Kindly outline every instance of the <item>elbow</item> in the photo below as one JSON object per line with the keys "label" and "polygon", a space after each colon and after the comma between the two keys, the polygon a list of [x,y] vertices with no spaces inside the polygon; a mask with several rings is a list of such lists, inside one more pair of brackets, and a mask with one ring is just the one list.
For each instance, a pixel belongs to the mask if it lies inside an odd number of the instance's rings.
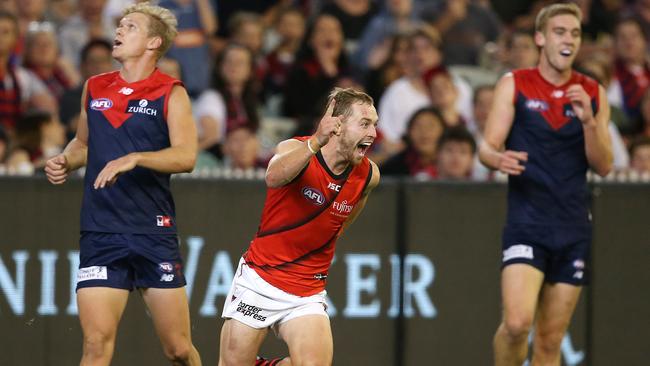
{"label": "elbow", "polygon": [[612,171],[613,165],[611,162],[595,169],[596,174],[597,174],[601,177],[605,177]]}
{"label": "elbow", "polygon": [[265,182],[267,187],[270,188],[277,188],[282,187],[283,183],[270,169],[266,171],[265,178]]}
{"label": "elbow", "polygon": [[190,173],[194,170],[196,163],[197,159],[197,155],[196,150],[195,152],[189,155],[184,161],[180,170],[184,173]]}

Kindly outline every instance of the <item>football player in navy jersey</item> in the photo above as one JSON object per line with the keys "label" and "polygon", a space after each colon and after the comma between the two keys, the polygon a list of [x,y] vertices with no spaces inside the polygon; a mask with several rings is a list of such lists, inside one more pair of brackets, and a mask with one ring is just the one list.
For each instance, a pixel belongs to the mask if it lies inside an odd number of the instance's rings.
{"label": "football player in navy jersey", "polygon": [[200,357],[191,340],[189,312],[175,222],[175,209],[169,186],[170,174],[192,171],[197,153],[197,137],[188,95],[181,82],[162,73],[156,67],[157,61],[169,48],[176,34],[177,21],[169,10],[142,2],[126,9],[117,29],[112,55],[121,65],[121,70],[89,78],[84,87],[80,119],[76,136],[61,154],[49,160],[45,169],[48,179],[54,184],[63,184],[71,171],[86,166],[81,219],[80,264],[77,279],[77,302],[84,339],[81,365],[108,365],[112,358],[117,328],[131,290],[139,289],[151,315],[166,356],[173,365],[201,365]]}
{"label": "football player in navy jersey", "polygon": [[553,4],[542,9],[536,19],[535,41],[541,52],[537,68],[516,70],[503,76],[497,85],[480,152],[481,162],[508,175],[508,211],[502,246],[503,251],[501,281],[503,318],[494,338],[495,365],[521,365],[527,359],[529,330],[534,329],[532,365],[560,365],[560,347],[583,286],[588,278],[591,237],[591,221],[586,175],[589,168],[604,177],[612,168],[612,150],[607,128],[610,113],[604,89],[593,80],[572,70],[572,65],[581,43],[581,12],[575,4]]}

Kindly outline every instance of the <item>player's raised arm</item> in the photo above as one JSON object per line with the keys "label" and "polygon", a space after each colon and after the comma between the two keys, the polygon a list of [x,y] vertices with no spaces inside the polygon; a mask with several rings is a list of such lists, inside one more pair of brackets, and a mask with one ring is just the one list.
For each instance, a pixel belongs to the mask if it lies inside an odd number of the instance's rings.
{"label": "player's raised arm", "polygon": [[150,152],[134,152],[109,162],[98,175],[94,184],[95,189],[102,188],[115,182],[120,174],[129,171],[138,166],[154,170],[163,173],[173,173],[192,172],[196,161],[198,141],[196,128],[192,117],[190,101],[186,91],[182,86],[174,86],[170,94],[167,120],[169,131],[170,147],[162,150]]}
{"label": "player's raised arm", "polygon": [[594,116],[589,96],[581,85],[577,84],[569,87],[566,94],[570,101],[576,115],[582,122],[585,141],[585,149],[587,158],[590,166],[595,172],[601,176],[605,176],[610,172],[613,162],[612,144],[608,129],[608,125],[610,118],[610,109],[604,88],[599,85],[599,106],[598,113]]}
{"label": "player's raised arm", "polygon": [[267,169],[265,180],[268,187],[275,188],[280,187],[292,181],[308,163],[311,157],[315,154],[324,146],[328,143],[331,136],[340,134],[341,128],[341,118],[332,116],[334,110],[335,102],[334,98],[332,98],[325,113],[320,122],[316,133],[307,140],[303,142],[293,139],[285,140],[278,145],[276,153],[271,160]]}
{"label": "player's raised arm", "polygon": [[44,170],[49,181],[54,184],[62,184],[67,180],[68,173],[81,167],[86,165],[87,155],[87,148],[88,132],[86,108],[87,83],[85,83],[83,88],[80,113],[75,137],[70,141],[62,153],[49,159],[46,163]]}
{"label": "player's raised arm", "polygon": [[496,169],[506,174],[517,175],[521,174],[526,168],[519,163],[527,161],[527,153],[525,152],[504,150],[505,141],[511,129],[514,118],[514,107],[513,102],[515,90],[514,76],[510,72],[500,79],[495,88],[495,93],[491,109],[486,124],[484,135],[484,139],[479,148],[479,156],[482,163],[492,169]]}

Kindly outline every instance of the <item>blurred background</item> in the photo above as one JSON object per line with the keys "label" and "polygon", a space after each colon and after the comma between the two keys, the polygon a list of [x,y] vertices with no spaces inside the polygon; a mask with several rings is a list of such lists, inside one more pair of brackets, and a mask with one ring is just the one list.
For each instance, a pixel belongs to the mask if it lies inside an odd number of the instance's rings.
{"label": "blurred background", "polygon": [[[194,172],[177,176],[173,183],[184,253],[196,342],[207,364],[216,364],[221,305],[229,287],[233,268],[255,232],[264,198],[263,172],[277,142],[292,136],[311,134],[323,111],[327,95],[334,86],[362,89],[373,97],[379,114],[379,135],[368,156],[379,164],[384,179],[362,216],[341,241],[329,284],[336,365],[487,365],[491,363],[491,338],[499,320],[499,247],[505,209],[505,177],[484,168],[477,160],[476,147],[480,142],[496,79],[511,69],[535,66],[539,55],[533,39],[534,18],[540,8],[554,1],[460,0],[162,0],[155,3],[173,10],[179,21],[179,34],[172,49],[159,63],[159,69],[182,80],[191,96],[201,152]],[[77,363],[82,346],[73,293],[83,170],[62,188],[47,184],[42,168],[47,159],[59,153],[75,133],[83,83],[88,77],[117,69],[111,53],[116,23],[132,0],[0,0],[0,319],[1,365],[68,365]],[[564,365],[647,365],[650,358],[650,276],[645,269],[650,260],[648,209],[650,205],[650,37],[650,0],[581,0],[576,2],[583,11],[583,42],[574,67],[603,84],[613,110],[609,127],[614,147],[614,171],[603,179],[591,176],[592,208],[595,222],[592,285],[585,292],[563,348]],[[165,364],[142,303],[134,294],[120,329],[114,365]],[[263,351],[272,356],[287,352],[271,335]]]}

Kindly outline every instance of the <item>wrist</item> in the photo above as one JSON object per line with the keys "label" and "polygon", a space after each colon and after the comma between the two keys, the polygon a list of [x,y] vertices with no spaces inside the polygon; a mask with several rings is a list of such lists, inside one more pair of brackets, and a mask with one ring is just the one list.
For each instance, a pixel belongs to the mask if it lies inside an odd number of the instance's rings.
{"label": "wrist", "polygon": [[597,126],[597,122],[595,118],[592,116],[593,117],[589,117],[582,121],[583,126],[586,127],[594,128]]}
{"label": "wrist", "polygon": [[309,151],[313,154],[317,154],[321,147],[321,146],[317,138],[312,136],[307,141],[307,147]]}
{"label": "wrist", "polygon": [[137,166],[140,164],[142,157],[142,155],[138,152],[134,152],[129,154],[128,155],[132,162],[134,162],[134,165]]}

